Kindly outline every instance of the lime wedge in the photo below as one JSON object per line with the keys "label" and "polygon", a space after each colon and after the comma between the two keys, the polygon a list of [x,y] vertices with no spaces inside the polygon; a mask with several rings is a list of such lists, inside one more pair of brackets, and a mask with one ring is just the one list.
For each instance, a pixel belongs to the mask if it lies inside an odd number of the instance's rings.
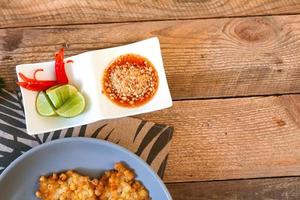
{"label": "lime wedge", "polygon": [[84,110],[85,106],[85,100],[83,96],[80,92],[77,92],[72,96],[65,102],[64,102],[62,106],[56,110],[56,112],[59,116],[66,117],[73,117],[78,115]]}
{"label": "lime wedge", "polygon": [[72,117],[76,116],[82,112],[84,110],[85,106],[85,100],[83,96],[74,86],[67,84],[65,85],[58,85],[50,88],[44,92],[40,92],[38,95],[36,102],[37,111],[42,115],[45,116],[51,116],[56,114],[63,117]]}
{"label": "lime wedge", "polygon": [[54,86],[45,91],[55,108],[60,108],[64,103],[66,101],[77,92],[77,90],[74,86],[67,84],[66,85],[62,85]]}
{"label": "lime wedge", "polygon": [[52,116],[56,114],[52,105],[50,101],[45,93],[46,92],[40,92],[37,97],[36,102],[36,107],[39,114],[43,116]]}

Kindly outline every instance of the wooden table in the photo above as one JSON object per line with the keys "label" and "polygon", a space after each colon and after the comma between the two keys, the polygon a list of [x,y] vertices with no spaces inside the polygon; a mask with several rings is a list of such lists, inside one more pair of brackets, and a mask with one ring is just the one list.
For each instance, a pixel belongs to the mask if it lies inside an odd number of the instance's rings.
{"label": "wooden table", "polygon": [[67,56],[91,50],[122,45],[154,36],[159,37],[168,80],[175,106],[169,109],[139,116],[138,117],[160,123],[166,123],[174,126],[175,130],[164,179],[172,195],[175,200],[192,199],[300,199],[300,35],[300,0],[209,0],[205,1],[187,0],[142,1],[138,0],[111,1],[67,0],[53,1],[39,0],[1,0],[0,5],[0,76],[6,80],[7,88],[14,89],[16,83],[15,64],[45,61],[53,59],[53,53],[62,46],[67,47]]}

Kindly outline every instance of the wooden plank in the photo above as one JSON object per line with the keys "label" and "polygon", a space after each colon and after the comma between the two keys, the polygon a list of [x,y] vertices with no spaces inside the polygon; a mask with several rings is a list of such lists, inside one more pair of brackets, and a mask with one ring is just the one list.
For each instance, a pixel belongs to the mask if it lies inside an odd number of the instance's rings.
{"label": "wooden plank", "polygon": [[300,177],[294,177],[292,178],[281,178],[263,179],[241,180],[222,181],[202,182],[183,183],[167,184],[167,186],[174,200],[208,200],[206,199],[215,200],[219,199],[226,200],[238,199],[249,200],[263,200],[268,199],[273,200],[277,199],[284,200],[299,199],[300,193]]}
{"label": "wooden plank", "polygon": [[28,0],[18,1],[11,1],[5,0],[0,2],[0,27],[18,27],[29,26],[52,25],[75,24],[94,23],[121,22],[147,20],[187,19],[201,18],[222,17],[261,15],[284,14],[296,14],[300,12],[300,2],[296,0],[253,0],[249,1],[237,0],[224,0],[194,1],[190,0],[178,1],[169,0],[159,1],[154,0],[146,1],[135,1],[129,0],[121,1],[113,0],[109,1],[103,0],[96,1],[82,0],[71,0],[51,1],[47,0],[37,1]]}
{"label": "wooden plank", "polygon": [[165,182],[173,182],[234,179],[282,176],[292,176],[300,175],[299,167],[300,163],[300,95],[284,95],[282,96],[258,97],[203,100],[175,101],[172,108],[139,116],[138,117],[158,123],[165,123],[174,126],[175,130],[164,177]]}
{"label": "wooden plank", "polygon": [[300,58],[298,54],[300,50],[300,15],[286,16],[228,19],[213,19],[130,23],[95,25],[79,25],[52,27],[6,29],[0,29],[0,73],[10,87],[15,86],[15,64],[38,62],[52,60],[54,52],[63,45],[69,46],[67,54],[71,55],[89,50],[121,45],[153,36],[158,36],[161,42],[161,46],[170,89],[174,99],[202,98],[215,97],[260,95],[288,93],[300,93]]}

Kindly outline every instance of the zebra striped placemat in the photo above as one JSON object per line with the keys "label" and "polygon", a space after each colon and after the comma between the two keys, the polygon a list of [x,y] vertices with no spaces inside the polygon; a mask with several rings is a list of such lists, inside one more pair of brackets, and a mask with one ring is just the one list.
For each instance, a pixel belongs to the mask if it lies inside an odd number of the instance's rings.
{"label": "zebra striped placemat", "polygon": [[40,144],[56,139],[70,137],[91,137],[106,140],[120,145],[135,153],[143,159],[162,177],[164,172],[167,160],[169,148],[173,132],[173,128],[167,125],[160,124],[129,117],[111,120],[100,121],[90,124],[37,135],[31,136],[26,133],[26,128],[21,95],[19,91],[11,92],[3,89],[0,95],[0,174],[15,159],[23,153]]}

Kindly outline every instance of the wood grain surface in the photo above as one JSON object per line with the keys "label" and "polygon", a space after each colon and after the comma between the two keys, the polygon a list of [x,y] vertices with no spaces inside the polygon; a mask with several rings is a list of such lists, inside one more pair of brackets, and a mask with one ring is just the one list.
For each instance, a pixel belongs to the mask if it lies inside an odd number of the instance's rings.
{"label": "wood grain surface", "polygon": [[[174,134],[164,179],[172,195],[174,200],[195,199],[299,199],[300,177],[241,180],[226,180],[235,179],[287,176],[300,176],[300,94],[290,94],[300,92],[300,23],[300,0],[207,0],[203,1],[187,0],[144,1],[134,0],[117,1],[93,0],[42,0],[38,1],[26,0],[2,0],[0,4],[0,77],[4,78],[8,89],[16,88],[15,65],[25,63],[40,62],[52,60],[54,52],[63,45],[67,50],[67,55],[73,55],[87,51],[121,45],[155,36],[160,39],[163,57],[168,80],[174,103],[172,108],[157,112],[136,116],[140,118],[174,126]],[[191,100],[197,98],[232,97],[285,94],[281,96],[233,98],[202,100]]]}
{"label": "wood grain surface", "polygon": [[215,200],[220,200],[218,199],[227,200],[239,199],[248,200],[291,200],[295,200],[299,199],[300,193],[300,177],[295,177],[291,178],[283,178],[239,180],[224,181],[202,182],[192,182],[182,183],[166,184],[174,200],[208,200],[206,199]]}
{"label": "wood grain surface", "polygon": [[29,26],[52,25],[73,24],[98,23],[136,21],[147,20],[187,19],[218,17],[261,15],[280,14],[295,14],[300,12],[300,2],[296,0],[207,0],[203,1],[187,0],[167,0],[161,1],[151,0],[147,1],[133,0],[126,0],[122,1],[114,0],[109,1],[105,0],[57,0],[53,1],[45,0],[34,1],[30,0],[2,0],[0,3],[0,27],[20,27]]}
{"label": "wood grain surface", "polygon": [[54,52],[63,45],[67,47],[67,55],[72,55],[90,50],[103,48],[125,44],[154,36],[158,36],[160,40],[165,67],[173,99],[181,99],[236,96],[265,95],[275,94],[294,93],[300,92],[300,59],[298,55],[300,51],[300,15],[290,16],[214,19],[175,21],[124,23],[97,25],[81,25],[28,28],[6,29],[0,29],[0,64],[1,76],[6,80],[8,87],[13,87],[15,80],[15,64],[28,63],[52,60]]}
{"label": "wood grain surface", "polygon": [[143,118],[158,123],[165,123],[174,126],[174,134],[164,178],[165,182],[201,181],[265,177],[282,176],[289,176],[300,175],[299,167],[300,165],[300,139],[299,135],[300,127],[300,95],[284,95],[282,96],[239,98],[202,100],[194,100],[174,102],[173,107],[169,109],[138,116],[139,118]]}

